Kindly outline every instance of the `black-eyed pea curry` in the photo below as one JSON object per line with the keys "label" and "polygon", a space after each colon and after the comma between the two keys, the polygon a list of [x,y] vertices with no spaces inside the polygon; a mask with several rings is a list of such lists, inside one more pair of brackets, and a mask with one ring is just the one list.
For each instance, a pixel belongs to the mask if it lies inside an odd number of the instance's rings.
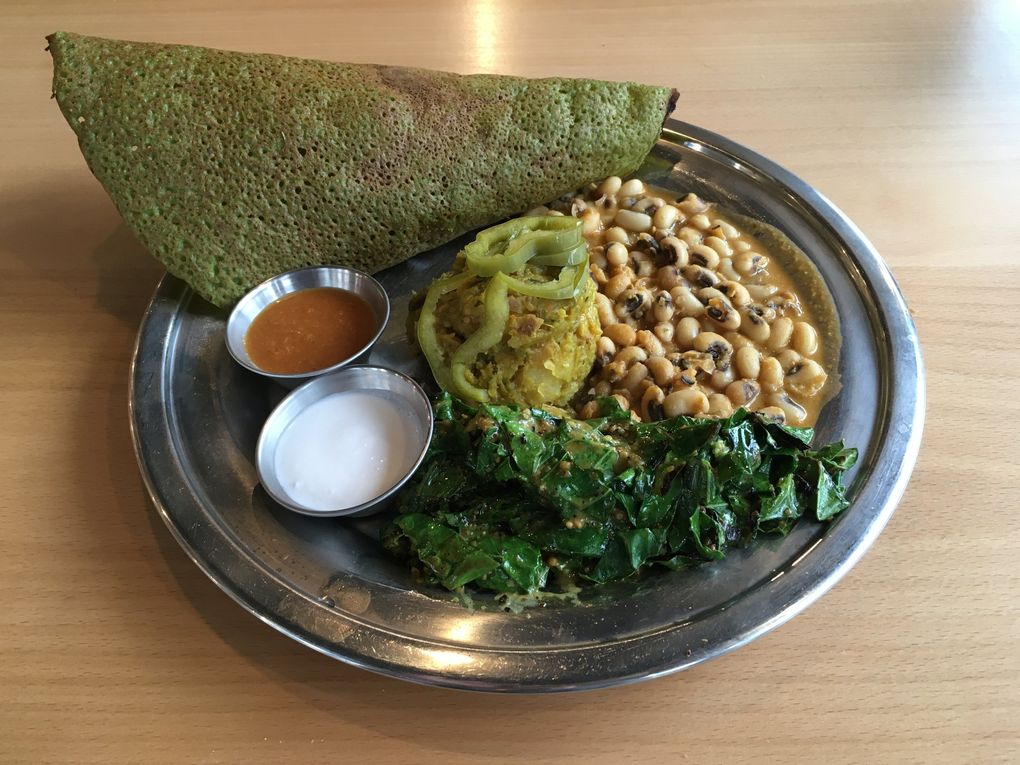
{"label": "black-eyed pea curry", "polygon": [[547,214],[577,216],[590,249],[590,270],[599,288],[596,303],[603,334],[597,345],[596,364],[575,410],[582,419],[597,414],[597,397],[613,396],[637,418],[648,421],[677,416],[726,417],[739,407],[761,412],[776,422],[813,426],[819,411],[836,386],[830,371],[836,365],[840,340],[831,303],[817,273],[800,252],[764,223],[723,212],[691,193],[678,200],[635,179],[609,178],[582,194],[555,203]]}

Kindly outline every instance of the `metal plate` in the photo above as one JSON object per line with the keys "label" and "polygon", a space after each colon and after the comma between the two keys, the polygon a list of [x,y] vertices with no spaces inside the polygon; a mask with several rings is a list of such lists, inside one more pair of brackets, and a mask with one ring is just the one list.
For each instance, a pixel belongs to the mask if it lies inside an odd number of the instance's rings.
{"label": "metal plate", "polygon": [[[467,608],[447,594],[418,587],[403,568],[382,555],[376,536],[379,522],[305,518],[275,505],[258,485],[253,452],[261,424],[285,390],[233,363],[224,345],[225,311],[213,309],[173,277],[162,280],[141,326],[131,380],[132,425],[139,464],[152,498],[168,527],[190,556],[224,591],[261,620],[322,653],[385,674],[430,684],[489,691],[561,691],[608,686],[671,673],[736,648],[791,618],[832,586],[858,559],[881,531],[905,488],[919,448],[924,412],[923,368],[915,329],[897,285],[876,252],[852,223],[816,191],[767,159],[705,130],[671,120],[638,176],[667,189],[694,191],[737,212],[759,218],[783,231],[816,265],[832,292],[842,329],[841,392],[825,407],[816,429],[821,442],[842,438],[861,450],[861,460],[850,477],[853,506],[831,525],[803,522],[786,538],[767,540],[692,571],[657,573],[636,584],[608,586],[586,592],[580,605],[539,608],[519,613]],[[464,239],[384,272],[380,277],[393,299],[394,316],[371,361],[421,377],[423,372],[405,343],[406,296],[443,271]]]}

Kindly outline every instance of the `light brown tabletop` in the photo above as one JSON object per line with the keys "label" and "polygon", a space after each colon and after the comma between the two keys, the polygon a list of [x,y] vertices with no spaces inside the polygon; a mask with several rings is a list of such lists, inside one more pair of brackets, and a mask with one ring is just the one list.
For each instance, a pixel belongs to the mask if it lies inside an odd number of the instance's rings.
{"label": "light brown tabletop", "polygon": [[[1017,505],[1020,482],[1020,350],[1020,9],[1013,0],[920,3],[808,2],[475,2],[92,2],[5,2],[0,10],[0,689],[0,762],[375,762],[379,763],[986,762],[1020,760],[1020,526]],[[455,70],[626,79],[673,85],[683,93],[675,115],[754,148],[814,184],[848,214],[882,251],[914,311],[928,367],[928,418],[918,469],[896,514],[871,551],[835,589],[793,621],[738,651],[671,677],[614,690],[542,697],[489,696],[421,687],[354,669],[314,653],[260,623],[224,595],[178,548],[146,498],[133,456],[127,413],[128,366],[138,322],[161,272],[121,223],[105,192],[90,174],[50,93],[50,67],[43,36],[57,29],[125,38]]]}

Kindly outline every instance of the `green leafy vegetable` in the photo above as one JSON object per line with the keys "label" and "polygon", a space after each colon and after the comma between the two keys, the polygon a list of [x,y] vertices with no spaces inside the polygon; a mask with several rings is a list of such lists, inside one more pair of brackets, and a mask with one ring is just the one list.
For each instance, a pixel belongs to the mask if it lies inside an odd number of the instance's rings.
{"label": "green leafy vegetable", "polygon": [[446,393],[436,404],[436,431],[426,462],[400,500],[400,514],[383,532],[383,545],[389,552],[411,564],[428,581],[452,590],[470,586],[501,593],[528,594],[546,589],[551,571],[581,582],[602,583],[631,578],[653,565],[675,570],[724,557],[727,547],[749,543],[759,532],[786,534],[803,514],[820,521],[830,520],[849,506],[840,478],[856,461],[857,451],[838,442],[811,450],[812,429],[781,426],[742,409],[721,420],[681,418],[638,424],[612,398],[601,401],[603,416],[586,422],[562,417],[545,410],[482,404],[474,408]]}

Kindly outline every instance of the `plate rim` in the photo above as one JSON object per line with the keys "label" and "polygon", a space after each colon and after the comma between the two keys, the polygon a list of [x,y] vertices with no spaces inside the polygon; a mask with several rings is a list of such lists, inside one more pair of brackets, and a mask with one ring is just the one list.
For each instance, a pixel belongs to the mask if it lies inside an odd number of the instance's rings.
{"label": "plate rim", "polygon": [[[660,137],[674,145],[703,144],[764,175],[793,195],[846,246],[867,282],[871,298],[887,332],[888,342],[876,344],[887,360],[889,419],[910,428],[906,437],[880,438],[874,467],[896,468],[880,498],[870,497],[870,480],[853,502],[878,501],[864,532],[847,535],[848,524],[837,525],[825,538],[839,543],[822,567],[817,555],[806,560],[801,576],[789,577],[772,589],[784,605],[741,626],[727,639],[708,640],[697,630],[684,641],[670,640],[688,624],[682,621],[626,639],[600,644],[522,652],[451,644],[394,634],[335,610],[329,611],[342,627],[339,642],[321,634],[312,634],[297,616],[289,617],[268,605],[268,594],[289,596],[273,590],[272,578],[252,565],[244,550],[223,544],[227,560],[208,560],[174,514],[165,470],[158,476],[158,459],[174,461],[172,436],[164,405],[156,418],[148,411],[153,379],[159,379],[159,401],[165,401],[163,363],[178,322],[174,319],[160,332],[155,322],[161,310],[186,299],[192,290],[168,273],[160,281],[139,325],[129,372],[129,422],[135,454],[148,495],[167,528],[191,560],[231,598],[259,620],[316,651],[358,667],[417,683],[471,690],[514,692],[559,692],[615,686],[667,675],[732,651],[788,621],[826,593],[858,562],[886,525],[906,489],[920,449],[925,415],[925,371],[918,335],[905,300],[891,272],[869,240],[849,218],[817,190],[775,162],[723,136],[688,123],[667,119]],[[550,678],[548,671],[528,675],[526,659],[542,655],[570,656],[559,678]],[[466,667],[427,667],[430,653],[445,647],[467,657]],[[417,665],[381,658],[386,654],[361,646],[367,636],[419,660]],[[498,656],[501,662],[517,661],[517,676],[493,663],[479,670],[477,657]],[[150,429],[163,424],[166,431],[162,450],[151,443]],[[702,621],[729,627],[734,615],[721,612]],[[589,676],[584,667],[598,664],[615,667],[608,675]],[[178,501],[194,500],[182,494]]]}

